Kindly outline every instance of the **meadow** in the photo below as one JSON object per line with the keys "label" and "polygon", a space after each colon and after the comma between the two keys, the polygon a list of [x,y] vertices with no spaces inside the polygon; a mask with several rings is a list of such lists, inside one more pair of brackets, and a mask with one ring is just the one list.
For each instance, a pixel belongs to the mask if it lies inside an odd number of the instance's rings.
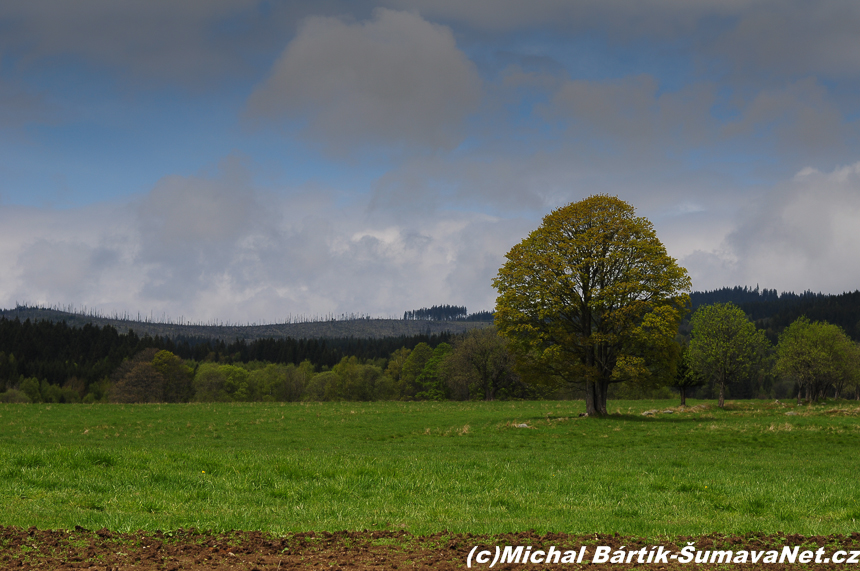
{"label": "meadow", "polygon": [[191,527],[216,531],[236,529],[273,531],[401,530],[423,535],[443,530],[488,534],[521,531],[577,533],[616,533],[644,537],[758,532],[820,535],[855,532],[860,518],[860,406],[851,401],[810,406],[758,401],[731,401],[723,411],[708,402],[689,402],[688,408],[642,417],[643,410],[667,410],[674,401],[610,401],[611,418],[582,418],[583,402],[508,402],[252,403],[148,405],[62,405],[4,404],[0,412],[0,524],[48,529],[172,530]]}

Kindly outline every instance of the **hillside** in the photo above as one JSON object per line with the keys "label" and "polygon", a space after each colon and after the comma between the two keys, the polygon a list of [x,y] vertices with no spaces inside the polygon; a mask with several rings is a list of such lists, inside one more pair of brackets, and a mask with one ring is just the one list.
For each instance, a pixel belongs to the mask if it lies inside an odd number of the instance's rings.
{"label": "hillside", "polygon": [[[256,325],[208,325],[137,320],[35,307],[20,306],[13,309],[0,309],[0,318],[39,321],[65,322],[69,327],[82,327],[87,324],[99,326],[112,325],[120,334],[132,331],[138,335],[159,336],[172,339],[216,339],[228,342],[236,340],[279,339],[376,339],[439,334],[444,332],[458,334],[472,328],[489,326],[491,321],[479,321],[411,319],[372,319],[368,318],[315,320],[306,322]],[[775,341],[777,334],[802,314],[812,320],[826,321],[841,326],[855,341],[860,341],[860,291],[831,295],[806,291],[799,294],[765,289],[741,287],[725,288],[717,290],[691,293],[692,310],[702,305],[731,302],[741,307],[747,315]],[[489,311],[469,317],[486,316],[491,319]],[[410,315],[430,311],[425,309],[406,313]],[[689,326],[687,322],[682,327],[682,332],[688,333]]]}
{"label": "hillside", "polygon": [[360,338],[380,338],[438,334],[443,332],[460,333],[472,328],[489,326],[492,322],[377,319],[359,319],[259,325],[206,325],[162,323],[111,318],[102,316],[68,312],[51,309],[19,306],[13,309],[0,309],[0,317],[22,320],[64,322],[71,327],[82,327],[87,324],[99,326],[111,325],[120,333],[127,333],[130,329],[138,335],[160,336],[173,339],[184,338],[218,339],[226,341],[241,339],[249,341],[272,338],[277,339],[290,338],[301,339]]}

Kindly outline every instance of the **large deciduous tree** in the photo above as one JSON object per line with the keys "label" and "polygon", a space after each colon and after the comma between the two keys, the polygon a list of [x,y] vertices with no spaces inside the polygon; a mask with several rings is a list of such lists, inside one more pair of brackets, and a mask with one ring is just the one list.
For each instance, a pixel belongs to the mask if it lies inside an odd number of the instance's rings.
{"label": "large deciduous tree", "polygon": [[495,316],[496,326],[524,362],[546,374],[584,387],[588,415],[606,415],[607,389],[611,383],[646,378],[658,369],[665,370],[664,355],[668,355],[679,323],[689,303],[690,280],[686,272],[667,253],[648,219],[635,216],[634,207],[616,197],[597,195],[558,209],[547,215],[540,226],[507,254],[507,260],[493,282],[498,294]]}
{"label": "large deciduous tree", "polygon": [[754,324],[748,320],[742,309],[731,303],[703,306],[696,310],[691,319],[691,337],[689,348],[690,367],[695,374],[716,384],[719,388],[719,408],[724,406],[726,386],[745,377],[753,375],[760,370],[760,365],[766,357],[769,343],[763,332],[756,329]]}

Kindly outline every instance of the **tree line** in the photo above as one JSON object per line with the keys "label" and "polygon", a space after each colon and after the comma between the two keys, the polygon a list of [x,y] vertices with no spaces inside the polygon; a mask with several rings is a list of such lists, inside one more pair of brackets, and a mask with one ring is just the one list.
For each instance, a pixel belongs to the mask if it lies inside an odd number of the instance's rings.
{"label": "tree line", "polygon": [[[122,335],[113,327],[87,324],[82,327],[70,327],[66,323],[44,320],[36,321],[0,318],[0,393],[19,386],[26,378],[36,379],[39,384],[60,388],[73,388],[83,399],[90,391],[100,395],[100,389],[121,365],[147,349],[165,350],[185,361],[194,363],[211,362],[230,364],[257,361],[283,365],[309,362],[317,370],[333,367],[345,357],[354,357],[362,361],[384,359],[399,348],[411,349],[422,342],[434,349],[438,344],[452,341],[449,333],[364,339],[296,339],[292,338],[225,341],[206,338],[139,336],[132,331]],[[73,398],[68,390],[65,397]]]}
{"label": "tree line", "polygon": [[482,311],[471,314],[468,313],[466,306],[441,305],[437,306],[435,305],[429,308],[423,308],[404,312],[403,320],[422,320],[445,321],[493,321],[493,313],[489,311]]}
{"label": "tree line", "polygon": [[[0,402],[131,402],[373,400],[478,400],[541,398],[585,398],[583,391],[523,359],[493,327],[474,329],[463,335],[389,339],[333,340],[267,340],[233,342],[176,340],[117,333],[111,326],[71,328],[62,323],[0,320]],[[860,349],[839,326],[801,317],[781,332],[775,345],[738,306],[730,303],[701,306],[692,315],[690,336],[679,336],[663,349],[662,363],[648,375],[632,376],[607,392],[610,398],[671,397],[668,386],[678,391],[683,405],[688,395],[718,399],[721,406],[726,398],[793,397],[815,401],[825,397],[860,397]]]}
{"label": "tree line", "polygon": [[731,303],[702,306],[696,310],[691,319],[692,328],[689,341],[684,344],[674,384],[680,390],[682,405],[689,388],[708,385],[718,398],[718,405],[722,407],[729,391],[742,398],[765,397],[789,397],[814,402],[826,397],[840,398],[851,397],[860,400],[860,345],[851,339],[841,327],[824,321],[811,321],[807,316],[801,316],[778,334],[777,344],[772,344],[762,329],[758,329],[741,308]]}
{"label": "tree line", "polygon": [[792,292],[784,292],[780,293],[775,289],[760,288],[757,284],[754,288],[744,286],[726,287],[709,291],[691,292],[690,297],[693,310],[703,305],[707,305],[731,303],[742,307],[748,304],[769,303],[782,301],[787,303],[791,303],[801,299],[826,297],[821,293],[815,293],[808,290],[799,294]]}
{"label": "tree line", "polygon": [[[454,338],[421,340],[414,338],[385,356],[362,359],[355,355],[344,356],[332,366],[318,366],[306,358],[298,363],[240,359],[240,351],[218,360],[212,352],[202,361],[182,358],[169,349],[159,348],[155,339],[137,340],[137,350],[121,360],[109,374],[89,382],[80,377],[70,377],[60,385],[36,376],[14,375],[17,370],[9,367],[22,363],[11,355],[3,358],[4,391],[0,392],[0,402],[206,402],[372,400],[456,400],[510,398],[533,398],[537,395],[516,374],[506,343],[492,328],[477,328]],[[113,355],[129,352],[135,339],[126,337]]]}

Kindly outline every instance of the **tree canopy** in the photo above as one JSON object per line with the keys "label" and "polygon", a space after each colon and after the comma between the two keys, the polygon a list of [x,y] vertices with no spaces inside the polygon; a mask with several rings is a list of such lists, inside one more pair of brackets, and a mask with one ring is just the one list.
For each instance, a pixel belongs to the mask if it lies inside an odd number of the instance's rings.
{"label": "tree canopy", "polygon": [[605,415],[607,390],[610,383],[641,379],[673,368],[664,357],[678,352],[669,350],[689,301],[690,280],[686,271],[670,258],[648,219],[635,216],[634,207],[616,197],[597,195],[552,211],[544,218],[541,225],[507,254],[507,260],[492,283],[498,292],[495,320],[499,332],[508,339],[522,362],[569,382],[583,385],[588,415]]}
{"label": "tree canopy", "polygon": [[769,342],[762,331],[756,329],[754,324],[748,320],[743,310],[731,303],[703,306],[696,310],[691,319],[692,330],[689,351],[690,365],[694,373],[718,385],[719,389],[719,397],[718,406],[723,407],[727,385],[749,375],[755,374],[766,355]]}
{"label": "tree canopy", "polygon": [[454,347],[449,366],[453,384],[459,388],[459,392],[482,394],[484,399],[488,401],[496,399],[498,394],[521,383],[513,370],[511,354],[508,350],[506,339],[498,335],[494,327],[472,329],[458,339]]}
{"label": "tree canopy", "polygon": [[778,340],[776,369],[779,375],[795,380],[798,387],[798,402],[802,391],[805,391],[807,400],[816,401],[831,387],[835,390],[835,397],[839,398],[845,387],[860,380],[860,350],[839,326],[823,322],[811,322],[807,317],[800,317],[782,332]]}

